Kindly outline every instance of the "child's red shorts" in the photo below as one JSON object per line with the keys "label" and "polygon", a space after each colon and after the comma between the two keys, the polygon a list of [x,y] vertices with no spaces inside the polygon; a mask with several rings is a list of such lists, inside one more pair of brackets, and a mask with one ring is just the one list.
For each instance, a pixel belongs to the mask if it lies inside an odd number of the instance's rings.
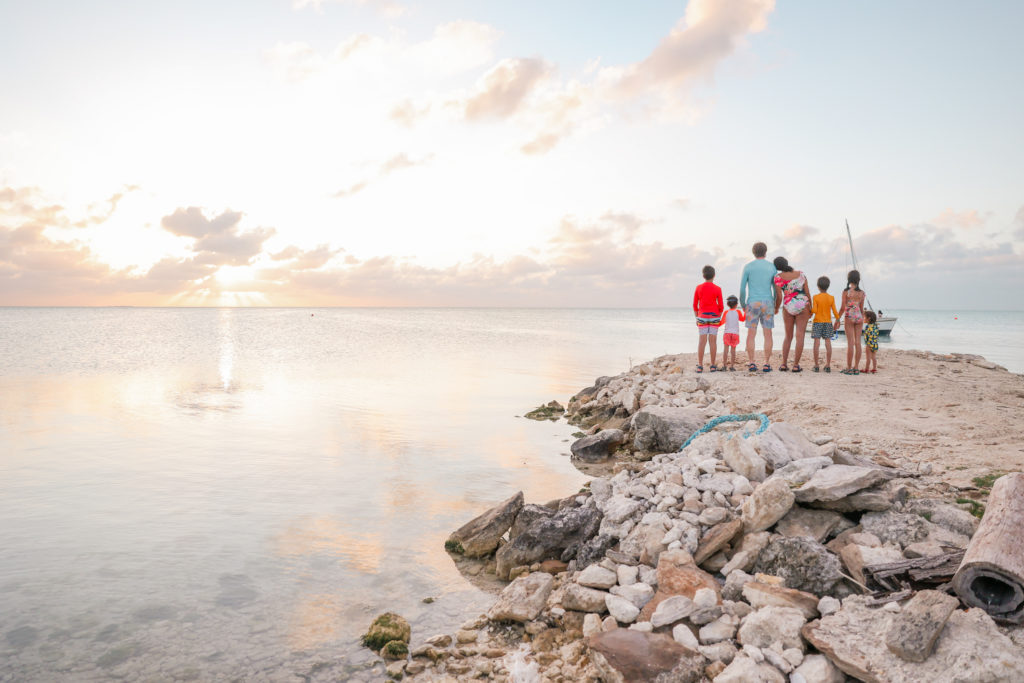
{"label": "child's red shorts", "polygon": [[737,347],[739,343],[739,335],[734,333],[725,333],[723,336],[724,345],[732,347]]}

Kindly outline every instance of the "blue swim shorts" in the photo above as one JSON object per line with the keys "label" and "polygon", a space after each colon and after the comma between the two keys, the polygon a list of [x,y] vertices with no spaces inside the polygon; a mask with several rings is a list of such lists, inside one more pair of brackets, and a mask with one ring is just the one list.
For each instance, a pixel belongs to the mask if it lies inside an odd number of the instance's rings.
{"label": "blue swim shorts", "polygon": [[745,314],[746,318],[745,323],[746,328],[753,329],[760,323],[764,329],[773,329],[774,325],[774,305],[772,302],[760,301],[752,301],[747,303],[745,310]]}

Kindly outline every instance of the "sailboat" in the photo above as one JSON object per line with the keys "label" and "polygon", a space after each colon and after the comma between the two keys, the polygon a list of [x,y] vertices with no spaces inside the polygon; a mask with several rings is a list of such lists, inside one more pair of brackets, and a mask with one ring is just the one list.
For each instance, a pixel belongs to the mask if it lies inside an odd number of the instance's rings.
{"label": "sailboat", "polygon": [[[897,317],[893,316],[883,316],[881,311],[876,311],[878,331],[880,337],[889,337],[891,334],[897,322]],[[853,267],[853,269],[858,270],[857,260],[855,255],[853,242],[848,220],[846,220],[845,224]],[[865,300],[867,310],[874,310],[870,300]],[[843,334],[842,327],[838,333]]]}

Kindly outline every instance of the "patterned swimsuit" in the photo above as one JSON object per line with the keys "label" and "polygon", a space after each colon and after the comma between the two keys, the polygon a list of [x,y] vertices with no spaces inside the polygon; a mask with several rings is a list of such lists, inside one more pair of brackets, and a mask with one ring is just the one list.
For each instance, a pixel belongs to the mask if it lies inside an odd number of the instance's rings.
{"label": "patterned swimsuit", "polygon": [[863,312],[861,307],[864,299],[863,295],[854,300],[852,292],[848,294],[845,315],[846,321],[855,324],[863,322],[864,320]]}
{"label": "patterned swimsuit", "polygon": [[804,287],[806,283],[806,278],[802,272],[797,277],[791,280],[785,280],[780,275],[776,275],[774,282],[783,291],[783,307],[785,311],[794,316],[796,316],[808,308],[810,302],[804,291]]}
{"label": "patterned swimsuit", "polygon": [[870,323],[864,326],[863,335],[866,347],[872,351],[877,351],[879,347],[878,341],[879,333],[877,324]]}

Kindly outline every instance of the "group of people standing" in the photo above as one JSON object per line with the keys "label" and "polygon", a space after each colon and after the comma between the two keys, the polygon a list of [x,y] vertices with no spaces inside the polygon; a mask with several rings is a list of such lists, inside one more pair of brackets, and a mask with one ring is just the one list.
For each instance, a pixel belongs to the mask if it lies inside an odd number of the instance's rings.
{"label": "group of people standing", "polygon": [[[824,341],[826,352],[824,372],[831,373],[832,337],[843,324],[847,340],[847,362],[842,374],[857,375],[862,355],[861,335],[864,339],[865,373],[877,371],[878,331],[876,313],[865,309],[866,295],[860,288],[860,273],[856,270],[849,271],[847,288],[843,292],[840,312],[836,310],[835,299],[827,292],[832,282],[824,275],[815,281],[819,292],[812,297],[806,275],[790,266],[786,257],[779,256],[769,263],[766,243],[756,242],[751,249],[755,258],[743,268],[739,297],[731,295],[723,301],[721,288],[714,284],[715,270],[710,264],[702,269],[704,282],[695,289],[693,306],[699,333],[697,372],[702,372],[705,349],[710,346],[710,371],[735,370],[740,321],[745,323],[748,372],[758,373],[755,351],[757,327],[761,327],[764,339],[762,372],[771,372],[774,319],[781,309],[785,330],[780,371],[802,372],[800,364],[808,322],[812,322],[814,372],[820,372],[820,343]],[[721,367],[716,364],[718,327],[724,327],[724,361]],[[795,345],[793,367],[788,366],[791,347]]]}

